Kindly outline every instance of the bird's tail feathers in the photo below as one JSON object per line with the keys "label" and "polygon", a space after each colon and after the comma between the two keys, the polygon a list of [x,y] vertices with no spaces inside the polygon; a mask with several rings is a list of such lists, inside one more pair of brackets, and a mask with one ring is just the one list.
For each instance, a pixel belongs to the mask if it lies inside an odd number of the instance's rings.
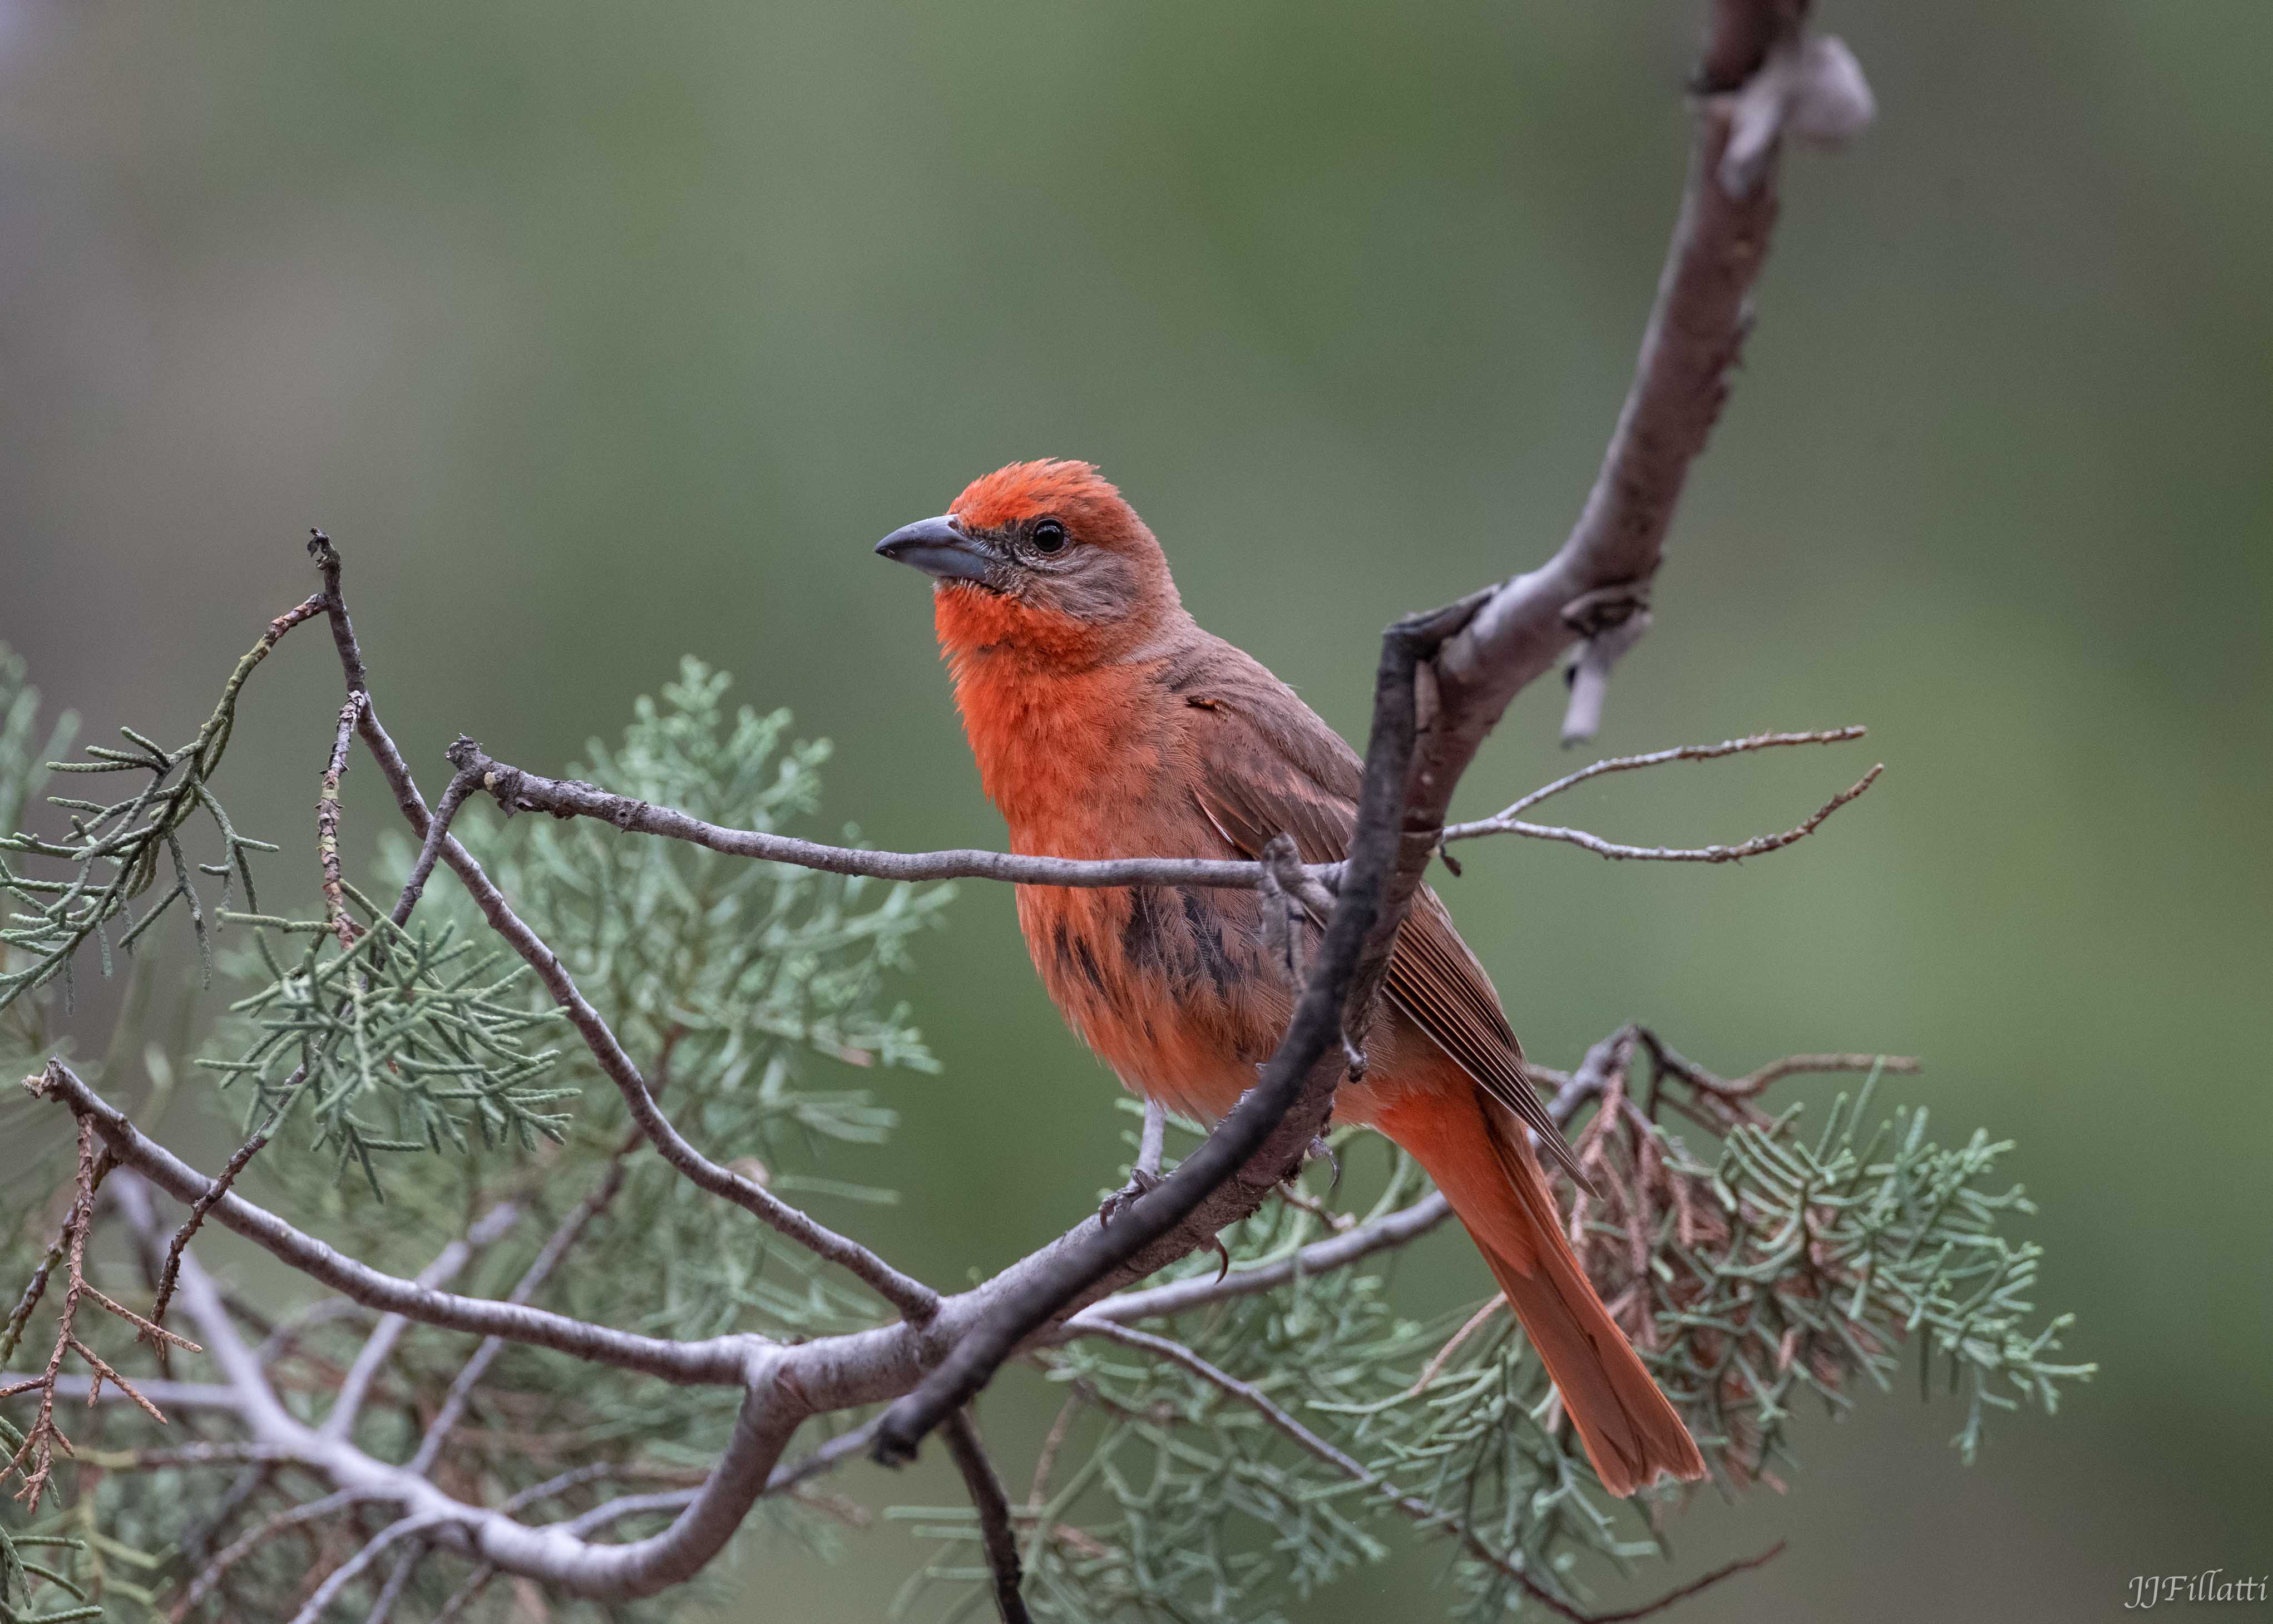
{"label": "bird's tail feathers", "polygon": [[1553,1380],[1597,1474],[1611,1494],[1624,1497],[1654,1482],[1662,1472],[1681,1481],[1702,1478],[1707,1469],[1685,1426],[1592,1287],[1562,1229],[1558,1214],[1536,1162],[1513,1137],[1522,1127],[1478,1100],[1480,1121],[1407,1136],[1392,1132],[1436,1181],[1475,1244]]}

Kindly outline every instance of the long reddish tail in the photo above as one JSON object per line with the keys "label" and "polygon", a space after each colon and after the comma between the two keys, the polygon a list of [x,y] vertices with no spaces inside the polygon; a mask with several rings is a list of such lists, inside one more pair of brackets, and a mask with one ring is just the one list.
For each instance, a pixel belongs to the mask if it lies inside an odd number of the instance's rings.
{"label": "long reddish tail", "polygon": [[1558,1390],[1600,1479],[1612,1494],[1624,1497],[1653,1482],[1662,1470],[1683,1481],[1705,1477],[1706,1466],[1693,1440],[1590,1284],[1563,1232],[1553,1200],[1520,1127],[1502,1125],[1471,1088],[1414,1095],[1383,1112],[1377,1124],[1427,1169],[1477,1245]]}

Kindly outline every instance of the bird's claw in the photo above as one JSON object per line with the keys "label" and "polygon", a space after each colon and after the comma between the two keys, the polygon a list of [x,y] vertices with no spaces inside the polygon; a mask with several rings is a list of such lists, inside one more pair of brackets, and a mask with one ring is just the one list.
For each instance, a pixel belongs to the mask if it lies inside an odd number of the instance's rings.
{"label": "bird's claw", "polygon": [[[1141,1201],[1169,1181],[1157,1174],[1150,1174],[1140,1167],[1131,1167],[1129,1181],[1098,1203],[1098,1223],[1111,1223],[1136,1201]],[[1219,1280],[1232,1272],[1232,1248],[1224,1245],[1221,1235],[1210,1235],[1206,1241],[1220,1261],[1216,1268],[1216,1277]]]}
{"label": "bird's claw", "polygon": [[[1129,1206],[1165,1183],[1164,1176],[1139,1168],[1133,1168],[1127,1185],[1106,1197],[1098,1208],[1100,1224],[1108,1226]],[[1217,1253],[1219,1259],[1218,1282],[1227,1277],[1232,1259],[1227,1246],[1219,1236],[1209,1236],[1206,1244]]]}
{"label": "bird's claw", "polygon": [[1324,1137],[1314,1137],[1305,1153],[1305,1160],[1324,1160],[1331,1168],[1328,1194],[1331,1198],[1338,1190],[1342,1171],[1339,1158],[1330,1143]]}
{"label": "bird's claw", "polygon": [[1129,1183],[1122,1188],[1107,1195],[1100,1203],[1098,1214],[1101,1224],[1108,1225],[1129,1207],[1164,1182],[1161,1175],[1137,1168],[1131,1170]]}

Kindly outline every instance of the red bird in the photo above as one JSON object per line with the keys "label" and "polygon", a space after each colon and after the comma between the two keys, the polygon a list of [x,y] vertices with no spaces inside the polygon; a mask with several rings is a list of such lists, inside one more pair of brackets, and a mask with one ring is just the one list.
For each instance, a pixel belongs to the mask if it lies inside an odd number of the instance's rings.
{"label": "red bird", "polygon": [[[1016,462],[971,483],[946,515],[895,530],[875,551],[934,576],[935,627],[986,792],[1007,820],[1014,852],[1088,859],[1144,855],[1253,860],[1283,831],[1309,863],[1345,857],[1362,778],[1361,758],[1288,688],[1240,649],[1203,630],[1183,608],[1159,543],[1114,487],[1085,462]],[[1492,984],[1432,891],[1422,890],[1398,939],[1368,1042],[1365,1076],[1338,1092],[1336,1116],[1377,1128],[1412,1154],[1445,1194],[1542,1357],[1605,1487],[1622,1497],[1666,1474],[1685,1480],[1706,1473],[1699,1449],[1592,1288],[1564,1236],[1526,1124],[1560,1157],[1570,1154],[1534,1091]],[[1020,885],[1016,909],[1033,961],[1055,1004],[1084,1041],[1136,1093],[1203,1122],[1221,1119],[1249,1086],[1289,1022],[1294,993],[1264,943],[1259,892],[1203,887],[1087,889]]]}

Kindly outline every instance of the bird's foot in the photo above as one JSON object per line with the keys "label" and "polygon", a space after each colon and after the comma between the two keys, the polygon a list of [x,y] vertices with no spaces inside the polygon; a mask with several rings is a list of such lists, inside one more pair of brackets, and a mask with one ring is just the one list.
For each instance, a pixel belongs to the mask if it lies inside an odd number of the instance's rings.
{"label": "bird's foot", "polygon": [[1281,1184],[1290,1187],[1298,1187],[1303,1169],[1311,1162],[1324,1160],[1330,1167],[1329,1197],[1338,1191],[1341,1170],[1338,1155],[1326,1139],[1322,1136],[1313,1138],[1282,1177]]}
{"label": "bird's foot", "polygon": [[1129,1183],[1120,1190],[1108,1194],[1100,1203],[1098,1213],[1100,1222],[1107,1226],[1137,1200],[1164,1182],[1161,1175],[1137,1168],[1132,1169]]}
{"label": "bird's foot", "polygon": [[[1108,1226],[1135,1202],[1165,1182],[1161,1175],[1137,1168],[1132,1169],[1129,1184],[1121,1189],[1108,1195],[1099,1205],[1099,1216],[1101,1224]],[[1206,1243],[1219,1259],[1218,1280],[1225,1278],[1229,1271],[1231,1260],[1227,1248],[1219,1237],[1211,1236]]]}

